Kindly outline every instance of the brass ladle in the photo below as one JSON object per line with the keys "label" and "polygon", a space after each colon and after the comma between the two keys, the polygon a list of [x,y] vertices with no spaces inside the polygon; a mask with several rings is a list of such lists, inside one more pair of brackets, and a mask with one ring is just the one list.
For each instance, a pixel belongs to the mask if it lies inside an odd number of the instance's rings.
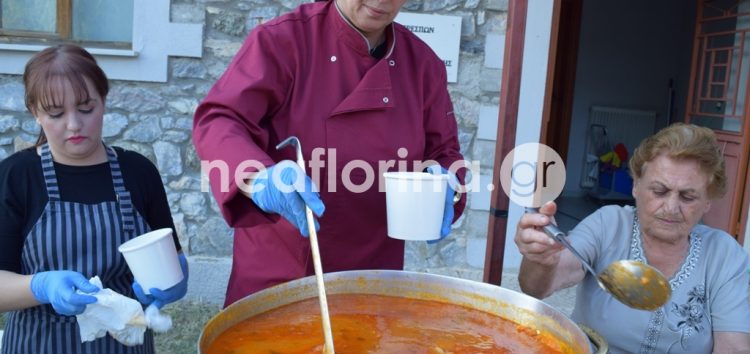
{"label": "brass ladle", "polygon": [[[611,263],[599,276],[579,253],[575,250],[565,237],[567,235],[552,223],[543,228],[545,233],[571,251],[576,258],[580,261],[586,270],[596,277],[599,286],[625,305],[632,308],[651,311],[659,308],[667,302],[671,295],[671,288],[667,280],[661,272],[655,268],[642,262],[631,260],[621,260]],[[527,211],[538,213],[537,209],[527,208]]]}

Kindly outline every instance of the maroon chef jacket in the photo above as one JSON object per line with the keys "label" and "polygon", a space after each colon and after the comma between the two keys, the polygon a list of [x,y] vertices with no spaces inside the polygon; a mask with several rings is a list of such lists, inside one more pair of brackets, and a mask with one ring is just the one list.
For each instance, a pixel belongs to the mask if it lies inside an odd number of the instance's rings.
{"label": "maroon chef jacket", "polygon": [[[297,229],[277,214],[265,213],[239,191],[233,174],[244,160],[255,160],[268,167],[283,159],[296,160],[293,147],[277,151],[275,145],[289,136],[299,136],[309,175],[313,176],[310,164],[313,148],[323,148],[320,193],[325,209],[318,234],[323,270],[327,272],[360,269],[403,269],[404,242],[387,237],[385,195],[375,182],[369,190],[360,193],[346,190],[344,180],[358,186],[366,181],[364,169],[356,168],[346,176],[341,173],[348,161],[362,160],[378,172],[378,161],[407,161],[410,170],[413,161],[434,160],[446,167],[463,158],[459,150],[456,121],[447,88],[445,66],[429,47],[404,27],[395,23],[386,28],[387,53],[381,60],[371,57],[364,37],[343,18],[331,1],[300,5],[296,10],[259,26],[252,31],[224,74],[214,85],[196,111],[193,134],[195,149],[203,162],[226,161],[229,173],[222,177],[219,168],[210,169],[209,177],[212,191],[228,224],[235,229],[233,265],[226,296],[226,306],[252,293],[276,284],[313,274],[309,240],[302,237]],[[462,213],[465,201],[455,204],[456,218]],[[334,175],[335,185],[326,180]],[[390,170],[399,169],[396,163]]]}

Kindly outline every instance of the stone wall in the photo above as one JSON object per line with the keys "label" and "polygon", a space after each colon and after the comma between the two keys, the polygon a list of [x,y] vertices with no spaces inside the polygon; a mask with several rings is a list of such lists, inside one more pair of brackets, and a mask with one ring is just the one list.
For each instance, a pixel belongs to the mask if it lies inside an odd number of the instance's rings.
{"label": "stone wall", "polygon": [[[177,229],[183,246],[188,252],[192,261],[203,264],[207,270],[206,280],[225,281],[232,244],[232,233],[220,215],[211,195],[200,191],[200,165],[191,142],[192,115],[198,103],[225,69],[248,33],[257,25],[290,10],[303,2],[296,0],[171,0],[171,22],[204,23],[203,59],[170,58],[168,83],[153,83],[112,81],[105,118],[104,137],[107,143],[140,152],[154,162],[161,172]],[[410,0],[404,6],[403,11],[459,16],[463,18],[458,82],[448,85],[459,124],[461,150],[468,160],[481,160],[482,175],[491,176],[494,157],[494,131],[481,133],[490,138],[482,139],[478,134],[478,127],[496,124],[501,71],[502,49],[505,30],[508,0]],[[413,243],[407,245],[407,269],[452,275],[476,280],[481,279],[488,218],[488,191],[470,195],[469,208],[455,225],[451,236],[436,245]],[[22,79],[15,75],[0,75],[0,159],[35,141],[38,126],[24,107]],[[222,264],[219,270],[210,271],[212,263]]]}

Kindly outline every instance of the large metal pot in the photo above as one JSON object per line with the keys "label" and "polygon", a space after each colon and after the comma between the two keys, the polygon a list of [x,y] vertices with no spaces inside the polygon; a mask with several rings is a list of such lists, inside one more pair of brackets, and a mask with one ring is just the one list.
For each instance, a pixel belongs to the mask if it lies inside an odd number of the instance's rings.
{"label": "large metal pot", "polygon": [[[597,349],[596,354],[603,354],[608,352],[606,341],[589,329],[579,327],[566,316],[550,306],[532,297],[510,290],[488,284],[462,279],[424,273],[386,270],[363,270],[324,274],[327,294],[371,294],[397,296],[416,299],[440,301],[460,305],[487,312],[532,328],[552,334],[561,341],[568,343],[575,353],[591,354],[588,335]],[[275,308],[317,296],[316,282],[314,277],[307,277],[279,285],[248,296],[228,307],[213,317],[205,326],[198,343],[198,353],[205,353],[212,342],[223,332],[234,325],[248,318]]]}

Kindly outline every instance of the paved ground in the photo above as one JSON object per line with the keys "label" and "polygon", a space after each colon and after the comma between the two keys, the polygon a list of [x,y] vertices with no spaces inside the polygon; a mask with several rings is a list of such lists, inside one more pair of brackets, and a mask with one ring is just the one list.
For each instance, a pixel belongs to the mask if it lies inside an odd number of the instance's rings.
{"label": "paved ground", "polygon": [[[571,314],[575,304],[575,287],[571,287],[560,291],[547,298],[542,300],[544,302],[554,307],[563,313],[569,316]],[[502,287],[521,292],[517,278],[517,270],[511,270],[505,269],[503,273]]]}

